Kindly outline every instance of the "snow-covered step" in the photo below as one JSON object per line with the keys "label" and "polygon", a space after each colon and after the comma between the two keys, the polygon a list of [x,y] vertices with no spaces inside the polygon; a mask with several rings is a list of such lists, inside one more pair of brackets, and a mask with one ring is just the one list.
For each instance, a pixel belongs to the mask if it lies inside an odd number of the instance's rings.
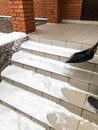
{"label": "snow-covered step", "polygon": [[17,112],[1,104],[0,105],[0,130],[27,130],[25,129],[32,130],[47,130],[45,128],[38,124],[33,121],[25,116],[21,114],[20,114]]}
{"label": "snow-covered step", "polygon": [[18,44],[22,43],[28,39],[28,37],[25,33],[21,32],[14,32],[10,33],[1,33],[0,38],[0,46],[7,45],[5,44],[11,43],[12,44],[14,42],[18,43],[16,42],[20,43]]}
{"label": "snow-covered step", "polygon": [[[97,73],[90,71],[82,69],[75,67],[72,66],[63,62],[54,60],[47,58],[42,57],[31,54],[24,51],[21,51],[17,52],[17,53],[13,55],[12,59],[13,63],[20,64],[23,68],[28,66],[32,68],[32,67],[35,68],[35,72],[36,70],[39,74],[41,72],[45,74],[48,73],[50,74],[48,75],[54,78],[57,77],[54,75],[58,75],[59,79],[62,80],[67,77],[68,78],[76,78],[76,80],[78,79],[82,81],[84,81],[97,86],[98,84],[98,79],[97,81],[98,75],[98,73]],[[63,78],[61,77],[59,76],[63,76]]]}
{"label": "snow-covered step", "polygon": [[[50,97],[51,100],[55,101],[60,104],[62,100],[66,102],[70,103],[77,106],[81,108],[83,108],[83,106],[85,102],[86,98],[89,93],[82,91],[78,89],[77,89],[69,84],[68,83],[53,79],[52,78],[41,75],[29,70],[23,69],[17,66],[13,65],[8,67],[2,72],[2,76],[10,80],[10,82],[12,82],[15,86],[16,82],[24,86],[21,86],[26,89],[27,88],[28,90],[32,90],[32,92],[36,92],[35,93],[43,96],[47,95],[46,97],[48,97],[49,99],[48,95],[52,96],[53,97]],[[51,98],[55,97],[54,98],[54,99]],[[75,100],[75,102],[72,101]],[[35,90],[37,91],[34,91]]]}
{"label": "snow-covered step", "polygon": [[[26,51],[37,55],[41,55],[42,56],[51,58],[57,60],[63,61],[65,62],[68,57],[69,57],[76,52],[82,51],[80,50],[74,49],[61,47],[52,45],[45,44],[36,42],[29,40],[27,41],[26,41],[21,45],[23,46],[21,46],[23,50],[27,50]],[[83,67],[84,69],[84,66],[86,70],[86,68],[89,69],[93,69],[90,67],[88,67],[88,63],[91,67],[93,63],[93,66],[98,63],[98,56],[96,55],[95,54],[94,58],[87,62],[85,62],[85,66],[82,64],[84,63],[74,64],[71,65],[76,65],[76,66],[81,68]]]}
{"label": "snow-covered step", "polygon": [[21,47],[23,48],[21,49],[25,49],[28,50],[41,52],[55,55],[63,57],[69,57],[74,53],[81,51],[79,50],[78,50],[67,48],[54,46],[40,43],[28,40],[29,41],[24,42]]}
{"label": "snow-covered step", "polygon": [[[72,112],[78,115],[80,115],[86,110],[91,113],[93,113],[93,115],[92,117],[95,118],[94,116],[96,116],[95,111],[86,101],[88,96],[93,95],[91,96],[96,96],[86,92],[75,88],[75,87],[70,85],[70,84],[47,77],[44,76],[36,73],[32,71],[23,69],[19,67],[13,65],[8,67],[2,72],[2,77],[3,75],[4,79],[8,81],[14,85],[18,85],[20,87],[32,92],[45,98],[47,98],[55,102],[64,106],[70,110]],[[71,107],[67,107],[66,103],[67,104],[71,104]],[[92,118],[90,117],[91,118],[86,118],[88,119]],[[98,98],[97,95],[96,97]]]}
{"label": "snow-covered step", "polygon": [[[91,94],[76,88],[68,83],[47,77],[43,75],[38,74],[30,70],[27,70],[14,65],[10,66],[8,66],[2,73],[3,78],[8,79],[12,84],[16,85],[16,84],[23,88],[28,89],[26,90],[32,91],[32,92],[44,97],[49,98],[50,95],[50,100],[52,100],[60,104],[62,104],[61,100],[72,104],[83,109],[86,109],[91,111],[93,111],[88,108],[84,106],[86,99]],[[73,101],[74,99],[74,103]],[[82,110],[81,111],[82,113]]]}
{"label": "snow-covered step", "polygon": [[61,106],[55,103],[44,98],[38,96],[32,93],[28,92],[27,91],[10,84],[4,81],[2,81],[0,85],[0,100],[6,104],[10,105],[13,108],[27,115],[31,118],[37,122],[41,123],[39,124],[47,128],[47,130],[62,130],[66,129],[71,130],[82,130],[87,129],[91,130],[95,129],[98,130],[98,125],[93,124],[95,123],[90,123],[89,121],[85,120],[82,118],[68,111],[68,110]]}

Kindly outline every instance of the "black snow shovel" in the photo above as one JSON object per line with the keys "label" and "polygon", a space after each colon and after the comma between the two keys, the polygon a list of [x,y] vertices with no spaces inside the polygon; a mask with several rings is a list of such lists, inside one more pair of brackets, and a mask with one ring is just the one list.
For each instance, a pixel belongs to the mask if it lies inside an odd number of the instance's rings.
{"label": "black snow shovel", "polygon": [[87,61],[93,58],[94,55],[97,50],[98,42],[94,45],[94,46],[88,49],[75,53],[70,57],[68,59],[66,62],[67,63],[78,63]]}

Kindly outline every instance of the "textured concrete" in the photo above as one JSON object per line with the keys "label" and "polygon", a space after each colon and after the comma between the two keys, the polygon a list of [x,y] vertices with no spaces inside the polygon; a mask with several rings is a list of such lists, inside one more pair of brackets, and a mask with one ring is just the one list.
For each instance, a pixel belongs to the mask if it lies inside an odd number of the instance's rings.
{"label": "textured concrete", "polygon": [[[35,32],[34,33],[33,32],[34,36],[39,36],[40,38],[44,38],[43,37],[47,39],[59,40],[62,41],[71,42],[75,43],[82,44],[83,47],[84,48],[85,48],[93,44],[98,41],[98,25],[96,24],[84,24],[74,23],[70,23],[54,24],[48,23],[37,27]],[[85,47],[83,45],[84,45],[87,44]]]}

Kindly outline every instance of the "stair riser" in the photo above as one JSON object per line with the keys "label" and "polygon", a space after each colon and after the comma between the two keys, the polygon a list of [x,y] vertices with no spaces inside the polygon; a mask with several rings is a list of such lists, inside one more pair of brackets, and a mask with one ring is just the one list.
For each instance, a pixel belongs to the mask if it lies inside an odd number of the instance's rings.
{"label": "stair riser", "polygon": [[[81,77],[81,74],[77,73],[76,74],[76,78],[75,75],[73,77],[69,75],[66,76],[52,72],[45,70],[34,67],[27,65],[23,64],[13,61],[12,62],[12,63],[22,68],[23,68],[34,71],[34,72],[39,73],[43,75],[51,77],[55,79],[61,80],[62,81],[67,82],[76,87],[83,90],[88,91],[90,90],[90,92],[95,93],[96,93],[95,89],[94,90],[92,89],[94,85],[94,88],[98,89],[97,81],[93,76],[95,75],[90,74],[92,75],[87,74],[87,75]],[[96,80],[95,82],[92,80],[89,79],[92,78],[95,80]],[[82,77],[83,79],[84,80],[81,79]],[[79,76],[80,74],[80,78]]]}

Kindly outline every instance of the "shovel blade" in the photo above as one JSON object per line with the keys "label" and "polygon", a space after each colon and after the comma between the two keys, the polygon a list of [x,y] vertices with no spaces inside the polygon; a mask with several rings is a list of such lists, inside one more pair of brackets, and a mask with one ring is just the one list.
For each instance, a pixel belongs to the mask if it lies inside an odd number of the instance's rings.
{"label": "shovel blade", "polygon": [[68,59],[66,62],[67,63],[78,63],[87,61],[93,58],[96,51],[97,49],[98,43],[98,41],[94,46],[88,49],[75,53],[70,57]]}

